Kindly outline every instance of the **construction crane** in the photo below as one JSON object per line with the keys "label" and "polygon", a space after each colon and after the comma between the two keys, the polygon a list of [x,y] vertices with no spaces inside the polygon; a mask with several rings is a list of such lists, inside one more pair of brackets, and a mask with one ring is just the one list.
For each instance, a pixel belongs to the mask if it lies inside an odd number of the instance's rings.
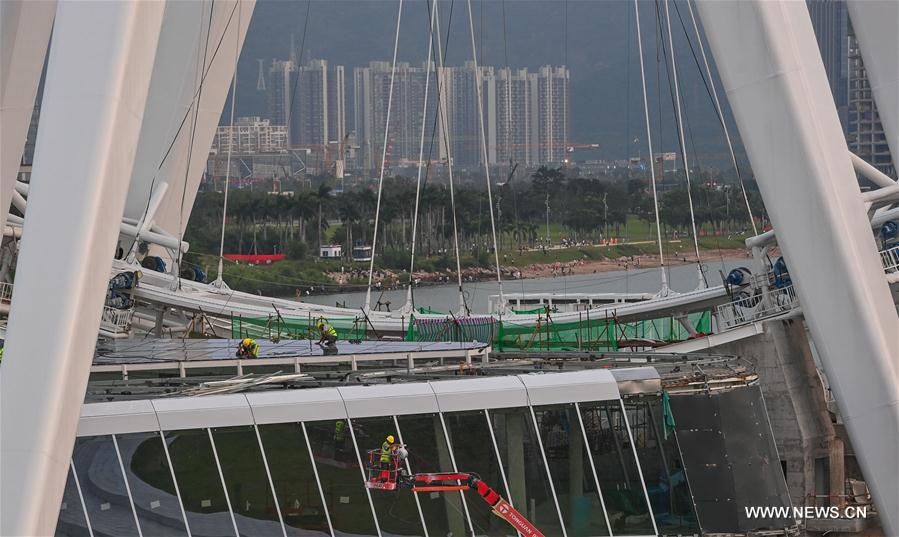
{"label": "construction crane", "polygon": [[441,492],[474,490],[492,509],[494,514],[506,521],[524,537],[545,537],[540,531],[506,500],[476,474],[471,472],[426,473],[410,474],[399,464],[409,455],[404,446],[394,445],[391,450],[391,462],[383,468],[380,463],[381,449],[369,450],[369,471],[366,485],[367,489],[392,491],[401,488],[411,489],[414,493],[425,492]]}

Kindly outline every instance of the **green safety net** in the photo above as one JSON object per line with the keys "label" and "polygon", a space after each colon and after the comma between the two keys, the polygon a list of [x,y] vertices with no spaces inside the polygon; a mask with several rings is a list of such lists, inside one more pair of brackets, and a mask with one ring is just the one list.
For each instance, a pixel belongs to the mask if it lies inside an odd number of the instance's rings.
{"label": "green safety net", "polygon": [[420,314],[441,315],[445,315],[445,312],[441,312],[436,310],[431,309],[427,307],[417,307],[416,310]]}
{"label": "green safety net", "polygon": [[[633,348],[650,347],[663,343],[680,341],[690,338],[690,333],[682,324],[672,317],[622,323],[612,318],[588,316],[585,311],[578,321],[559,323],[554,321],[552,315],[538,317],[538,323],[520,324],[508,321],[501,322],[493,346],[498,350],[565,350],[616,351],[622,348]],[[688,315],[688,319],[693,325],[697,333],[709,333],[711,325],[711,312],[702,312]]]}
{"label": "green safety net", "polygon": [[[537,322],[519,323],[506,320],[487,323],[488,318],[430,319],[425,321],[412,319],[406,333],[406,341],[491,341],[495,350],[563,350],[616,351],[623,348],[644,348],[688,339],[691,335],[684,325],[672,317],[623,323],[613,319],[585,313],[576,321],[561,323],[555,322],[552,315],[539,315]],[[709,333],[711,326],[711,313],[709,311],[687,315],[697,333]]]}
{"label": "green safety net", "polygon": [[339,318],[314,316],[301,318],[285,318],[280,316],[273,315],[264,317],[233,316],[231,320],[232,338],[237,339],[248,337],[267,339],[316,339],[320,337],[320,332],[315,325],[321,320],[330,325],[337,331],[338,339],[345,340],[360,340],[366,338],[366,322],[363,317],[347,318]]}

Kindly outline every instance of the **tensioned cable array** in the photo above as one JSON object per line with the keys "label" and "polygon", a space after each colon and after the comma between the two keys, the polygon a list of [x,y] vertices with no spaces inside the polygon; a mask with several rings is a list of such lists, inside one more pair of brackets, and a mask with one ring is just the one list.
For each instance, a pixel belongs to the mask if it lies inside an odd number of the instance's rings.
{"label": "tensioned cable array", "polygon": [[[223,275],[223,255],[228,204],[232,152],[233,148],[233,141],[229,140],[227,157],[222,220],[219,255],[217,269],[217,278],[211,285],[221,288],[224,284]],[[230,126],[230,132],[233,132],[235,111],[237,83],[237,67],[240,54],[239,39],[235,39],[234,73],[232,78],[231,103],[229,124]],[[241,0],[237,0],[238,6],[238,28],[240,28],[241,18],[240,4]]]}
{"label": "tensioned cable array", "polygon": [[647,91],[644,61],[643,56],[642,36],[640,26],[639,8],[638,4],[639,0],[634,0],[637,39],[639,56],[646,128],[650,167],[651,181],[653,195],[655,219],[656,223],[660,263],[661,283],[660,296],[667,296],[669,291],[665,266],[660,224],[658,200],[656,184],[655,168],[653,160],[653,151],[650,118]]}
{"label": "tensioned cable array", "polygon": [[471,0],[467,1],[468,6],[469,22],[472,50],[472,56],[476,77],[476,94],[478,105],[478,113],[480,132],[480,139],[487,187],[488,199],[488,203],[490,210],[491,229],[500,302],[503,306],[499,314],[502,315],[505,303],[504,299],[496,231],[492,193],[492,188],[490,178],[488,156],[485,132],[481,84],[481,73],[477,61],[477,52],[475,42],[472,12]]}
{"label": "tensioned cable array", "polygon": [[[743,178],[734,151],[733,145],[720,103],[718,94],[704,48],[696,19],[693,10],[691,1],[687,0],[687,5],[705,69],[715,108],[719,121],[723,129],[726,141],[740,186],[754,235],[758,235],[757,227],[753,215],[750,203]],[[674,8],[677,10],[677,3]]]}
{"label": "tensioned cable array", "polygon": [[693,236],[694,250],[697,260],[699,287],[708,287],[702,270],[693,200],[690,170],[684,135],[683,121],[676,61],[671,24],[669,6],[669,0],[664,0],[666,24],[668,33],[669,49],[671,59],[672,77],[675,93],[674,97],[680,146],[686,180],[688,202]]}
{"label": "tensioned cable array", "polygon": [[[441,137],[447,157],[447,166],[452,217],[455,254],[457,270],[457,279],[459,298],[459,315],[468,315],[468,310],[463,293],[461,263],[460,259],[461,253],[459,246],[457,219],[454,192],[454,181],[452,149],[448,137],[449,125],[445,94],[445,84],[441,86],[441,74],[444,70],[444,64],[445,58],[441,39],[439,13],[435,8],[435,27],[437,31],[437,49],[438,64],[436,82],[437,80],[437,93],[440,124],[443,128]],[[453,4],[451,3],[450,14],[451,18]],[[449,35],[447,35],[447,47],[448,45]]]}
{"label": "tensioned cable array", "polygon": [[417,174],[415,204],[413,216],[412,235],[409,276],[406,306],[407,310],[413,308],[412,291],[414,266],[417,240],[417,226],[418,222],[423,164],[425,135],[427,123],[427,108],[430,85],[430,75],[432,63],[434,24],[437,7],[437,0],[433,0],[432,8],[430,17],[428,45],[428,55],[426,65],[426,72],[423,105],[419,157]]}
{"label": "tensioned cable array", "polygon": [[373,275],[374,261],[376,254],[377,237],[378,233],[380,207],[381,203],[384,177],[386,165],[386,154],[388,143],[394,84],[395,80],[398,45],[403,4],[403,0],[399,0],[397,20],[396,26],[388,100],[388,104],[385,125],[384,141],[381,160],[375,218],[372,245],[372,253],[370,261],[370,265],[366,298],[364,308],[366,312],[370,311],[371,293],[371,288]]}
{"label": "tensioned cable array", "polygon": [[[190,140],[187,157],[187,165],[185,171],[184,183],[181,196],[179,219],[179,244],[183,242],[184,228],[184,205],[186,197],[187,188],[187,184],[190,172],[194,142],[204,82],[204,76],[207,66],[206,62],[209,45],[209,40],[211,33],[215,0],[212,0],[210,4],[209,17],[202,59],[202,65],[197,68],[199,81],[199,85],[190,135]],[[179,247],[175,261],[172,268],[174,274],[173,283],[173,289],[181,287],[180,272],[180,268],[183,257],[183,250]],[[200,56],[198,51],[198,62]]]}

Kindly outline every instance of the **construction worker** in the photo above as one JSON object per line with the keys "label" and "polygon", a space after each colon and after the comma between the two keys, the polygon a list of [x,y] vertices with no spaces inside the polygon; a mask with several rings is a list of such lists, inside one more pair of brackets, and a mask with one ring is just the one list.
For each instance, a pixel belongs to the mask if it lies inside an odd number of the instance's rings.
{"label": "construction worker", "polygon": [[259,358],[259,346],[255,340],[250,338],[244,338],[239,345],[236,356],[240,358]]}
{"label": "construction worker", "polygon": [[320,333],[320,338],[318,342],[319,345],[325,344],[326,346],[331,347],[336,346],[337,336],[337,332],[330,324],[326,323],[323,319],[319,319],[316,326]]}
{"label": "construction worker", "polygon": [[380,477],[381,481],[385,482],[389,481],[390,470],[393,470],[393,453],[396,448],[395,439],[393,435],[388,435],[381,447],[380,456],[380,466],[381,470]]}

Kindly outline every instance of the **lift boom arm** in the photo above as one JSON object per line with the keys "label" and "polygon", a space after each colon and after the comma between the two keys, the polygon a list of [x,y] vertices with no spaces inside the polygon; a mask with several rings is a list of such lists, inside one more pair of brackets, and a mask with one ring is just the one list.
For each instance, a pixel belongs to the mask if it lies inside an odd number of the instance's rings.
{"label": "lift boom arm", "polygon": [[411,487],[414,492],[454,491],[475,490],[481,498],[490,505],[494,513],[514,527],[523,537],[544,537],[542,533],[506,500],[502,496],[480,479],[478,474],[459,472],[455,473],[440,473],[418,474],[405,477],[405,485]]}

